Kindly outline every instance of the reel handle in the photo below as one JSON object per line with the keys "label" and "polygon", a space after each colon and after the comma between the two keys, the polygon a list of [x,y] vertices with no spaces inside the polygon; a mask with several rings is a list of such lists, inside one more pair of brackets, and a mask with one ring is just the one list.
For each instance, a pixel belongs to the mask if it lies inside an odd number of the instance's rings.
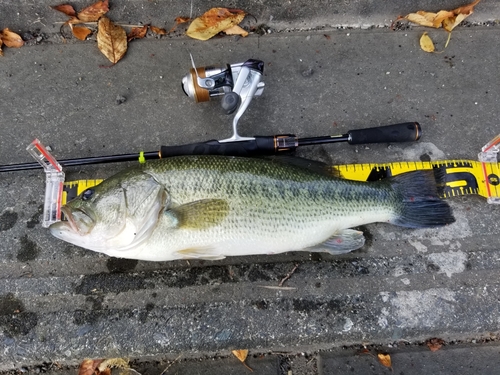
{"label": "reel handle", "polygon": [[398,124],[384,126],[371,128],[352,130],[347,133],[348,137],[348,143],[351,144],[378,143],[403,142],[410,142],[419,140],[422,132],[421,128],[418,122],[407,122]]}

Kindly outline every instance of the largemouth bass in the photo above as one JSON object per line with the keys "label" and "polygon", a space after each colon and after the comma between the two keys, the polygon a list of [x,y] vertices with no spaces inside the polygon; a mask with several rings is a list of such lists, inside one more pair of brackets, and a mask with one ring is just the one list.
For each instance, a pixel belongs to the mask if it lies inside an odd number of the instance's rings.
{"label": "largemouth bass", "polygon": [[417,228],[441,226],[455,222],[450,207],[438,197],[435,177],[433,171],[416,171],[380,181],[367,183],[339,179],[312,161],[313,167],[307,168],[289,160],[227,157],[223,156],[180,156],[149,162],[125,170],[88,189],[61,209],[68,220],[53,224],[49,230],[55,237],[82,247],[116,257],[155,261],[182,259],[221,259],[227,256],[258,254],[273,254],[297,250],[324,251],[334,254],[349,252],[364,246],[364,233],[350,228],[374,222],[384,222],[406,227]]}

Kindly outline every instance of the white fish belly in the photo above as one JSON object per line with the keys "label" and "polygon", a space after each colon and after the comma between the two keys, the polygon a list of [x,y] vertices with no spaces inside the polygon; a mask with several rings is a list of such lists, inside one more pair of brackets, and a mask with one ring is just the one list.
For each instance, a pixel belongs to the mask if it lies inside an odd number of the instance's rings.
{"label": "white fish belly", "polygon": [[[138,247],[122,251],[113,251],[107,252],[108,255],[120,257],[154,261],[165,261],[179,259],[221,259],[227,256],[237,256],[267,254],[276,254],[291,251],[299,251],[320,244],[344,229],[374,222],[386,222],[392,219],[393,213],[379,210],[326,220],[299,221],[297,225],[292,225],[286,220],[269,223],[249,222],[243,219],[230,218],[219,225],[206,229],[181,229],[168,227],[165,221],[160,223],[147,241]],[[233,223],[228,226],[228,221]]]}

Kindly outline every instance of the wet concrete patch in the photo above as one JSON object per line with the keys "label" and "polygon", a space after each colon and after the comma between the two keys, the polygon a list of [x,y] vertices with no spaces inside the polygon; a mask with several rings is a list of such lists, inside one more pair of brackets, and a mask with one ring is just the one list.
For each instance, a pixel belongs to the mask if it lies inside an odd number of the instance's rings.
{"label": "wet concrete patch", "polygon": [[117,258],[112,257],[111,256],[106,263],[106,267],[107,267],[110,273],[118,273],[130,271],[134,270],[138,263],[138,260]]}
{"label": "wet concrete patch", "polygon": [[0,231],[6,231],[12,228],[16,223],[18,219],[18,215],[17,212],[14,212],[9,210],[5,210],[0,216]]}
{"label": "wet concrete patch", "polygon": [[27,228],[31,229],[35,227],[36,225],[40,224],[40,220],[41,216],[43,213],[43,205],[39,205],[38,208],[37,212],[26,222]]}
{"label": "wet concrete patch", "polygon": [[147,320],[150,312],[154,309],[155,305],[152,303],[147,303],[145,307],[139,314],[139,320],[141,323],[145,323]]}
{"label": "wet concrete patch", "polygon": [[4,335],[10,338],[27,335],[38,323],[38,316],[34,313],[25,311],[24,305],[21,300],[17,299],[12,293],[9,293],[0,297],[0,326],[3,330]]}
{"label": "wet concrete patch", "polygon": [[30,240],[27,235],[24,235],[20,240],[21,245],[21,249],[18,252],[17,256],[17,260],[21,262],[25,262],[34,260],[38,257],[40,250],[36,243]]}

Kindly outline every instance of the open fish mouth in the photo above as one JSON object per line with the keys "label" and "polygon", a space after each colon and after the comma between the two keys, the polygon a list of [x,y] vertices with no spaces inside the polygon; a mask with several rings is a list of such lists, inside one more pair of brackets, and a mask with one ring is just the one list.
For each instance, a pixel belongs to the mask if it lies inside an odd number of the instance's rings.
{"label": "open fish mouth", "polygon": [[73,217],[71,209],[68,208],[63,206],[61,209],[62,212],[64,216],[67,220],[65,223],[71,228],[71,230],[75,232],[75,233],[79,233],[79,230],[76,224],[74,217]]}
{"label": "open fish mouth", "polygon": [[90,213],[79,208],[73,209],[68,208],[70,207],[62,206],[61,210],[67,220],[65,223],[72,231],[80,235],[86,235],[91,231],[94,226],[95,222],[91,214]]}

